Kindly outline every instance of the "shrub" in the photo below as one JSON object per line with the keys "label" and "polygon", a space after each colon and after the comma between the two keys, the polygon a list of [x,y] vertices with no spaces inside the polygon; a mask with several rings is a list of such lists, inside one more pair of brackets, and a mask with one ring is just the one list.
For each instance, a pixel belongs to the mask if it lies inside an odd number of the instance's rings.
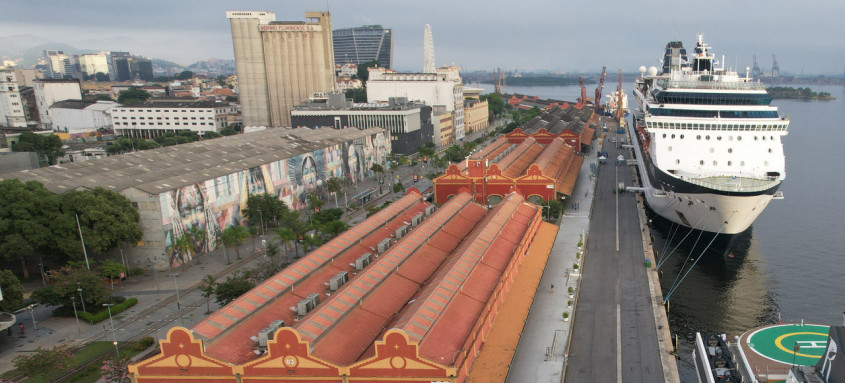
{"label": "shrub", "polygon": [[577,269],[575,270],[579,269],[579,266],[577,262],[573,264],[573,269]]}
{"label": "shrub", "polygon": [[569,317],[569,312],[563,312],[562,316],[563,316],[564,319],[568,319]]}
{"label": "shrub", "polygon": [[575,289],[571,286],[568,287],[568,292],[569,294],[573,294],[574,290]]}
{"label": "shrub", "polygon": [[[84,320],[94,324],[98,323],[109,318],[109,309],[107,308],[94,314],[82,311],[78,311],[78,316]],[[111,315],[113,316],[137,304],[137,298],[128,298],[124,302],[111,306]]]}
{"label": "shrub", "polygon": [[137,341],[132,343],[130,347],[133,351],[144,351],[155,343],[155,339],[151,337],[144,337]]}
{"label": "shrub", "polygon": [[568,300],[567,303],[568,306],[572,306],[573,301],[572,300]]}

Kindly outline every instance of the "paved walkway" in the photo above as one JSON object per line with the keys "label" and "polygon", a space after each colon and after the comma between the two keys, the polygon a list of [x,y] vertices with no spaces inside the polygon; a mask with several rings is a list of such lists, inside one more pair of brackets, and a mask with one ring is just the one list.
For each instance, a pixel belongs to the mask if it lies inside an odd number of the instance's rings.
{"label": "paved walkway", "polygon": [[572,321],[564,321],[562,317],[563,312],[569,312],[571,317],[574,308],[567,307],[568,301],[577,299],[569,297],[568,286],[577,290],[579,275],[572,265],[577,261],[576,254],[579,250],[577,245],[583,234],[585,243],[588,233],[595,181],[590,165],[597,162],[596,150],[599,142],[595,140],[583,163],[571,198],[565,202],[565,213],[559,221],[560,227],[537,291],[517,349],[508,374],[507,382],[560,383],[564,362],[564,354],[568,341]]}

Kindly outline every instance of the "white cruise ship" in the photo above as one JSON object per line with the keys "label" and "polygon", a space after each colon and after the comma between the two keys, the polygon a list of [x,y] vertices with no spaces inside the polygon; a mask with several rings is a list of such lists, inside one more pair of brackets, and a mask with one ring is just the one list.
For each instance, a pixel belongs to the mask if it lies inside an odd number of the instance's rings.
{"label": "white cruise ship", "polygon": [[681,42],[674,41],[667,44],[662,73],[655,67],[640,67],[641,76],[635,81],[633,92],[638,106],[628,130],[633,139],[647,204],[658,214],[674,222],[694,229],[720,234],[737,234],[747,229],[773,198],[783,197],[777,190],[785,177],[785,160],[781,138],[787,134],[789,119],[779,115],[762,83],[750,80],[747,69],[743,78],[734,70],[725,69],[723,56],[720,64],[700,35],[694,51],[688,58]]}

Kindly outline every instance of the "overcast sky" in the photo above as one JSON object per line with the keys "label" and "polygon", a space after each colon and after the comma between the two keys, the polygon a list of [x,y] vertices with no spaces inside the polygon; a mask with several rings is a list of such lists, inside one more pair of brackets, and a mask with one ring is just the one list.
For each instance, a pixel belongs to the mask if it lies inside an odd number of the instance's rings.
{"label": "overcast sky", "polygon": [[640,65],[655,65],[667,41],[680,39],[691,52],[697,33],[702,33],[719,58],[724,53],[729,66],[744,68],[752,64],[752,54],[756,54],[760,66],[767,71],[772,67],[771,55],[776,53],[781,73],[843,74],[845,70],[845,0],[713,0],[705,2],[677,0],[633,0],[575,1],[561,0],[495,1],[437,0],[415,1],[383,0],[274,1],[100,0],[6,1],[0,14],[0,39],[21,35],[69,44],[82,49],[122,50],[185,64],[208,58],[232,59],[233,55],[230,28],[224,13],[228,10],[260,10],[274,12],[277,20],[304,20],[305,10],[331,10],[334,28],[379,24],[394,29],[394,66],[400,70],[420,70],[422,66],[422,44],[424,24],[432,24],[437,65],[454,63],[470,70],[501,68],[522,70],[539,69],[598,72],[606,65],[611,73],[619,69],[634,73]]}

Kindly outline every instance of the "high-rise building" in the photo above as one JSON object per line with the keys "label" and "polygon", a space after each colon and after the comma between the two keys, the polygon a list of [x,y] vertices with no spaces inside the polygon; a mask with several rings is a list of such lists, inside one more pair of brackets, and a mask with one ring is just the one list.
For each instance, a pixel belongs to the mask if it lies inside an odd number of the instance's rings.
{"label": "high-rise building", "polygon": [[34,86],[34,90],[37,107],[39,114],[39,120],[43,128],[52,129],[52,121],[49,108],[56,102],[67,100],[78,100],[82,99],[81,86],[79,79],[68,79],[64,80],[52,79],[35,80]]}
{"label": "high-rise building", "polygon": [[52,79],[61,79],[74,77],[70,57],[62,51],[50,50],[44,50],[44,58],[46,62],[46,66],[47,70],[45,76]]}
{"label": "high-rise building", "polygon": [[154,77],[153,78],[152,64],[150,59],[143,57],[134,56],[129,59],[130,80],[135,80],[136,78],[145,81],[153,81]]}
{"label": "high-rise building", "polygon": [[384,28],[380,25],[365,25],[365,26],[337,29],[333,31],[333,40],[335,63],[341,65],[349,63],[356,64],[361,64],[372,61],[376,61],[380,67],[392,68],[393,48],[393,30]]}
{"label": "high-rise building", "polygon": [[306,22],[276,22],[274,12],[229,11],[226,16],[230,20],[244,126],[262,126],[277,127],[290,125],[290,110],[316,93],[330,91],[335,87],[334,58],[332,46],[331,19],[329,12],[306,12]]}
{"label": "high-rise building", "polygon": [[16,77],[15,71],[11,69],[0,70],[0,126],[11,127],[26,127],[26,120]]}
{"label": "high-rise building", "polygon": [[83,77],[83,80],[106,81],[109,79],[109,68],[107,54],[106,52],[102,52],[95,54],[83,54],[79,55],[79,59],[80,71]]}
{"label": "high-rise building", "polygon": [[110,57],[109,61],[111,78],[112,81],[126,81],[130,79],[129,63],[127,59],[131,56],[129,52],[110,52]]}

